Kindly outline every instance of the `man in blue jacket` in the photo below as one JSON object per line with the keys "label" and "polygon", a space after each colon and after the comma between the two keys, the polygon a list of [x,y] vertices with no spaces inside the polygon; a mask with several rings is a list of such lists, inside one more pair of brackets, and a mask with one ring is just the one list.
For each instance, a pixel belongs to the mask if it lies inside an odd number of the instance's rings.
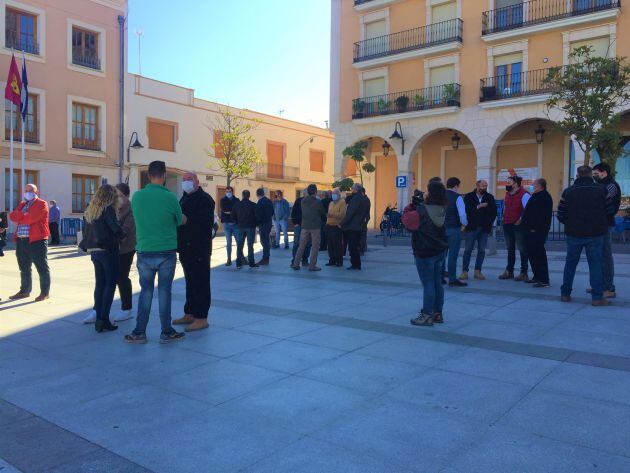
{"label": "man in blue jacket", "polygon": [[256,218],[259,231],[260,239],[263,250],[263,254],[262,258],[258,263],[258,265],[265,266],[269,264],[270,254],[270,233],[272,226],[272,222],[274,214],[274,206],[270,199],[265,196],[265,192],[263,188],[259,188],[256,192],[258,199],[256,206]]}
{"label": "man in blue jacket", "polygon": [[288,230],[288,221],[290,214],[290,207],[288,201],[284,198],[281,190],[276,190],[276,198],[273,203],[275,234],[275,243],[274,248],[279,248],[280,246],[281,233],[284,233],[284,248],[289,249]]}

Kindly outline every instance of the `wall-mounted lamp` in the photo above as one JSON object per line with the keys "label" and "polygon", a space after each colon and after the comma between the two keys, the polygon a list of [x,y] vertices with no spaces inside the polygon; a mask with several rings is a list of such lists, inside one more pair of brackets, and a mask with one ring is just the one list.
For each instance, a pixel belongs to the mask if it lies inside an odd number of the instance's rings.
{"label": "wall-mounted lamp", "polygon": [[452,137],[451,136],[452,148],[456,151],[459,147],[461,139],[461,138],[456,131]]}
{"label": "wall-mounted lamp", "polygon": [[535,131],[536,140],[537,144],[542,144],[544,141],[544,135],[546,130],[542,127],[542,126],[538,121],[538,126]]}
{"label": "wall-mounted lamp", "polygon": [[383,152],[383,156],[386,157],[388,156],[391,148],[391,145],[387,142],[385,141],[382,146]]}
{"label": "wall-mounted lamp", "polygon": [[390,137],[390,139],[400,139],[402,142],[402,153],[400,154],[404,155],[404,147],[405,141],[401,124],[398,120],[395,124],[395,128],[394,132]]}
{"label": "wall-mounted lamp", "polygon": [[[132,148],[137,150],[138,149],[142,149],[143,145],[139,142],[138,134],[134,131],[131,135],[129,143],[127,149],[127,163],[131,162],[130,161],[130,151]],[[134,137],[135,135],[135,139],[134,141]]]}

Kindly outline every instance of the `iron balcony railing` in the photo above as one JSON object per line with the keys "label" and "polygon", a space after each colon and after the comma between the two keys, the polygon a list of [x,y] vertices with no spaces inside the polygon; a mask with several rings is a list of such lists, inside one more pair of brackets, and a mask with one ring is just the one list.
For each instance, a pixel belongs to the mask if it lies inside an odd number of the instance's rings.
{"label": "iron balcony railing", "polygon": [[73,136],[72,141],[72,148],[77,149],[92,151],[101,151],[101,146],[100,133],[92,134],[95,136],[85,137],[81,137]]}
{"label": "iron balcony railing", "polygon": [[72,53],[72,64],[97,70],[101,70],[101,61],[99,57],[97,52],[93,51],[86,50],[82,48],[78,47],[74,47]]}
{"label": "iron balcony railing", "polygon": [[456,83],[443,85],[409,91],[388,94],[364,98],[360,98],[353,100],[353,119],[358,119],[384,115],[434,109],[439,108],[455,106],[460,107],[460,85]]}
{"label": "iron balcony railing", "polygon": [[551,92],[551,86],[546,80],[554,69],[547,68],[537,70],[527,71],[519,73],[493,76],[481,79],[481,90],[480,101],[484,102],[534,95],[546,94]]}
{"label": "iron balcony railing", "polygon": [[457,41],[462,42],[463,26],[463,21],[460,19],[454,19],[387,35],[373,38],[354,43],[354,63],[387,56]]}
{"label": "iron balcony railing", "polygon": [[292,181],[299,181],[299,167],[292,167],[281,164],[264,163],[257,166],[255,173],[257,179],[272,179]]}
{"label": "iron balcony railing", "polygon": [[553,21],[607,10],[620,8],[621,0],[531,0],[482,13],[482,34],[485,35]]}
{"label": "iron balcony railing", "polygon": [[5,47],[9,49],[13,49],[26,52],[25,53],[36,55],[39,55],[39,45],[31,35],[25,35],[21,34],[14,30],[7,29],[5,33]]}

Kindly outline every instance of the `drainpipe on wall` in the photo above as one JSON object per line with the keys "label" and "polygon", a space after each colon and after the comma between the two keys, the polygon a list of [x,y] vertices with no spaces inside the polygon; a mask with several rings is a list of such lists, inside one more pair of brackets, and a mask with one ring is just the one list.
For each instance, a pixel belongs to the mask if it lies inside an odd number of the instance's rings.
{"label": "drainpipe on wall", "polygon": [[119,162],[118,179],[119,183],[123,183],[124,151],[124,108],[125,78],[125,41],[124,37],[125,23],[125,17],[121,15],[118,16],[119,30],[119,44],[120,49],[119,53],[120,57],[119,76],[120,87],[119,126]]}

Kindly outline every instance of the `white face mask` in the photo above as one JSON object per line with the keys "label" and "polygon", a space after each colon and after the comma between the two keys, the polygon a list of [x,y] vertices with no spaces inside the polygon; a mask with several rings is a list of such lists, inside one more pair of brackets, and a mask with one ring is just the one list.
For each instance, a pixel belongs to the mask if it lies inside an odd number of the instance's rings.
{"label": "white face mask", "polygon": [[332,194],[332,199],[333,201],[337,201],[339,199],[339,195],[337,194]]}
{"label": "white face mask", "polygon": [[35,193],[33,192],[25,192],[23,196],[25,200],[30,201],[32,201],[35,197]]}
{"label": "white face mask", "polygon": [[231,199],[233,195],[231,192],[227,192],[226,195],[227,198]]}
{"label": "white face mask", "polygon": [[183,181],[182,184],[182,188],[184,192],[189,193],[193,192],[194,190],[195,185],[193,181]]}
{"label": "white face mask", "polygon": [[530,185],[529,187],[529,191],[530,193],[534,193],[535,189],[534,185]]}

